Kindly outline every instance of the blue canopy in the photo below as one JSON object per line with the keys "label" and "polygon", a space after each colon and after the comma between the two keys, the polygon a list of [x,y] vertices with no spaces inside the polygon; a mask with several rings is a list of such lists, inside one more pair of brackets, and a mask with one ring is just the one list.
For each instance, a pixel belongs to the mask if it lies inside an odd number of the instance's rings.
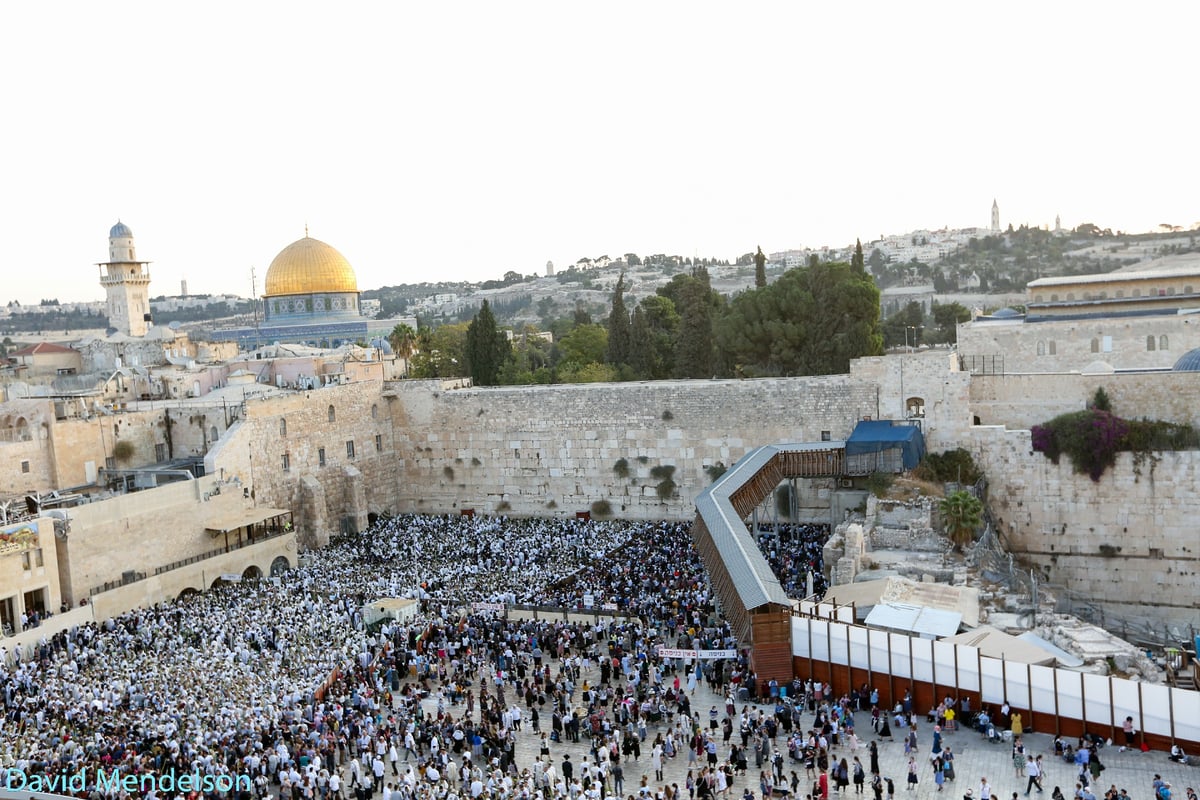
{"label": "blue canopy", "polygon": [[859,421],[851,435],[845,442],[845,452],[847,457],[876,454],[899,449],[901,458],[900,463],[903,470],[913,469],[925,455],[925,445],[921,429],[915,425],[889,420]]}

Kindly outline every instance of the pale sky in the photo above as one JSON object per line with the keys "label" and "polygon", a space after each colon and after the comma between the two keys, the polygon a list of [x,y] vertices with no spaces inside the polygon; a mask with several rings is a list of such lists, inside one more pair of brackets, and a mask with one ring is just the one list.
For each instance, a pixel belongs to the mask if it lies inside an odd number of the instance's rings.
{"label": "pale sky", "polygon": [[356,269],[360,289],[425,280],[478,280],[565,266],[584,256],[662,253],[733,258],[760,245],[767,251],[846,243],[919,228],[986,226],[994,196],[1005,224],[1091,223],[1132,232],[1200,222],[1195,39],[1200,20],[1198,3],[1129,3],[473,2],[16,2],[0,4],[0,67],[5,111],[0,136],[0,215],[7,252],[0,302],[102,299],[95,263],[107,257],[107,230],[119,217],[134,230],[139,257],[153,262],[151,294],[178,294],[181,277],[193,292],[250,294],[250,268],[257,268],[259,289],[274,254],[305,232],[338,248]]}

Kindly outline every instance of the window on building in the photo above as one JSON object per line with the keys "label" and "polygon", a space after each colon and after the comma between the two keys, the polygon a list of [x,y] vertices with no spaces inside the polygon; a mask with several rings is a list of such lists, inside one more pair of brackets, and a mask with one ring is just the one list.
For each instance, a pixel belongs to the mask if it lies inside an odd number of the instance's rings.
{"label": "window on building", "polygon": [[1059,300],[1059,296],[1055,293],[1051,295],[1051,302],[1056,302]]}
{"label": "window on building", "polygon": [[105,468],[108,470],[114,470],[116,467],[116,462],[115,457],[109,456],[105,458]]}
{"label": "window on building", "polygon": [[281,418],[279,424],[279,435],[284,438],[287,434],[287,423],[285,418]]}
{"label": "window on building", "polygon": [[1036,345],[1036,352],[1037,356],[1042,356],[1046,355],[1046,342],[1039,340]]}
{"label": "window on building", "polygon": [[1100,350],[1100,343],[1098,338],[1092,338],[1090,344],[1090,348],[1092,353],[1098,353]]}
{"label": "window on building", "polygon": [[1043,295],[1039,294],[1035,296],[1035,302],[1039,303],[1043,302]]}
{"label": "window on building", "polygon": [[831,441],[831,432],[827,430],[823,430],[821,433],[821,441]]}
{"label": "window on building", "polygon": [[1159,338],[1159,349],[1164,351],[1168,349],[1168,339],[1167,335],[1161,335]]}
{"label": "window on building", "polygon": [[1103,336],[1101,340],[1102,351],[1106,353],[1112,352],[1112,336]]}
{"label": "window on building", "polygon": [[353,440],[346,441],[346,452],[347,458],[352,459],[355,457],[355,446]]}
{"label": "window on building", "polygon": [[1048,342],[1048,352],[1050,356],[1056,355],[1056,343],[1053,339]]}
{"label": "window on building", "polygon": [[1156,348],[1156,341],[1155,336],[1151,335],[1146,336],[1146,351],[1154,351]]}
{"label": "window on building", "polygon": [[1168,296],[1172,296],[1176,293],[1174,287],[1168,287],[1166,292]]}
{"label": "window on building", "polygon": [[21,463],[21,471],[24,475],[30,473],[31,469],[30,462],[27,460],[23,460]]}
{"label": "window on building", "polygon": [[371,416],[373,420],[378,418],[378,408],[377,404],[373,404],[371,408]]}
{"label": "window on building", "polygon": [[328,405],[328,422],[335,422],[336,416],[335,407],[332,405]]}
{"label": "window on building", "polygon": [[324,447],[318,449],[318,463],[319,467],[326,467],[326,455]]}
{"label": "window on building", "polygon": [[1185,285],[1183,290],[1185,294],[1192,294],[1194,293],[1192,285]]}
{"label": "window on building", "polygon": [[31,569],[31,552],[27,550],[22,553],[22,566],[23,570],[28,571]]}
{"label": "window on building", "polygon": [[1074,293],[1068,293],[1066,296],[1066,300],[1069,301],[1074,301],[1075,298]]}
{"label": "window on building", "polygon": [[1135,288],[1133,291],[1133,295],[1131,295],[1135,298],[1140,298],[1141,296],[1141,290]]}
{"label": "window on building", "polygon": [[375,448],[377,452],[382,452],[382,435],[377,434],[375,437]]}
{"label": "window on building", "polygon": [[286,453],[281,456],[281,462],[282,470],[286,472],[290,471],[290,455]]}
{"label": "window on building", "polygon": [[1163,550],[1160,548],[1149,548],[1149,558],[1154,559],[1163,559]]}
{"label": "window on building", "polygon": [[210,442],[215,442],[219,437],[219,433],[217,427],[213,426],[210,430]]}
{"label": "window on building", "polygon": [[34,566],[39,568],[44,566],[44,557],[42,548],[38,548],[34,550]]}
{"label": "window on building", "polygon": [[1099,300],[1103,300],[1107,299],[1107,292],[1100,292],[1099,295]]}
{"label": "window on building", "polygon": [[155,443],[155,456],[156,462],[162,463],[167,460],[166,446],[165,443]]}

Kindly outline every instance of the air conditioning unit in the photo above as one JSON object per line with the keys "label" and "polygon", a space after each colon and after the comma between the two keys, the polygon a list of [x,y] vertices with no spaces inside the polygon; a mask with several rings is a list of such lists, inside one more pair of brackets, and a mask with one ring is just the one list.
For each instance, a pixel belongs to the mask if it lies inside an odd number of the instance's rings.
{"label": "air conditioning unit", "polygon": [[839,483],[841,488],[853,488],[853,481],[850,479],[841,479]]}

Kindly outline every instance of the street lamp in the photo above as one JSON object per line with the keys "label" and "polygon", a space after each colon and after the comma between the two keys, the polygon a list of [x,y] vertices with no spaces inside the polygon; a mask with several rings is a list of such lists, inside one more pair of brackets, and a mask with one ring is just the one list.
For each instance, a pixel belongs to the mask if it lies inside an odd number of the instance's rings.
{"label": "street lamp", "polygon": [[918,327],[916,326],[905,326],[905,333],[906,347],[911,354],[913,348],[909,346],[908,339],[908,331],[911,330],[913,331],[913,346],[917,343],[917,333]]}

